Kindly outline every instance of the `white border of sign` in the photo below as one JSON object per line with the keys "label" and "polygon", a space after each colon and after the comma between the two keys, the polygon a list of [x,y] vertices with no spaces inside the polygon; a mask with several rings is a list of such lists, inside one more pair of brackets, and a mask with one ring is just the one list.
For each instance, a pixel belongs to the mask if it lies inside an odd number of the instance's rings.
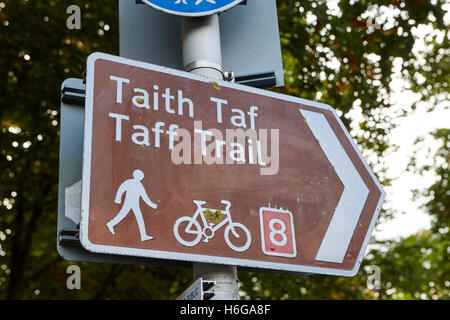
{"label": "white border of sign", "polygon": [[380,190],[381,195],[357,260],[353,269],[349,270],[279,263],[255,260],[174,252],[94,244],[88,239],[89,221],[89,210],[91,166],[91,153],[94,87],[94,68],[96,59],[103,59],[118,63],[124,64],[182,77],[206,83],[210,82],[209,78],[204,77],[182,71],[176,70],[98,52],[90,55],[87,61],[86,90],[85,123],[83,156],[81,222],[80,229],[80,240],[83,247],[92,252],[122,255],[186,261],[230,265],[252,268],[275,270],[297,273],[312,273],[342,276],[354,276],[358,271],[377,219],[385,196],[385,192],[348,133],[335,110],[328,105],[295,97],[224,81],[217,80],[217,83],[221,86],[284,100],[325,110],[331,111],[340,125],[365,167]]}
{"label": "white border of sign", "polygon": [[211,15],[219,13],[227,10],[237,5],[244,0],[236,0],[225,6],[218,9],[209,11],[194,13],[187,12],[185,13],[166,9],[152,3],[151,0],[142,0],[142,2],[160,11],[162,11],[166,13],[179,16],[194,17],[198,17]]}

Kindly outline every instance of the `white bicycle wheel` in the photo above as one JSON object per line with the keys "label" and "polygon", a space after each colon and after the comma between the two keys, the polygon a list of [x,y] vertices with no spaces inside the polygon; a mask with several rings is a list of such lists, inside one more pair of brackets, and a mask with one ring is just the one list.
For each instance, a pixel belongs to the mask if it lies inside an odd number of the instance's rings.
{"label": "white bicycle wheel", "polygon": [[[233,250],[237,252],[241,252],[245,251],[250,247],[251,241],[251,235],[249,231],[243,224],[239,223],[232,223],[227,226],[224,234],[225,240],[228,246]],[[237,246],[232,243],[230,239],[230,233],[231,231],[233,241],[235,239],[239,239],[239,237],[236,238],[232,231],[232,228],[237,229],[239,229],[243,230],[245,234],[247,239],[244,245],[240,246]],[[237,230],[238,234],[240,232]]]}
{"label": "white bicycle wheel", "polygon": [[[178,242],[185,246],[190,247],[194,246],[199,243],[202,235],[202,230],[200,224],[191,217],[187,216],[183,216],[178,219],[177,220],[174,225],[173,230],[174,235]],[[187,225],[192,224],[196,230],[194,231],[188,231],[186,225],[185,232],[187,234],[196,234],[196,237],[192,240],[186,240],[182,238],[179,232],[179,228],[180,226],[183,222],[187,222],[189,224]]]}

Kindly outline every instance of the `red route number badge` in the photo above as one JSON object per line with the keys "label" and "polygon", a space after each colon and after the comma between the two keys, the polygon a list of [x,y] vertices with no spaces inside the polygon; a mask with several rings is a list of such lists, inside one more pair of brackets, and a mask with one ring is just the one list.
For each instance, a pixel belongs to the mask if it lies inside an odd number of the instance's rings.
{"label": "red route number badge", "polygon": [[296,247],[294,230],[292,213],[288,210],[266,207],[262,207],[260,210],[260,219],[262,251],[266,255],[272,256],[291,257],[291,258],[296,257],[297,253]]}

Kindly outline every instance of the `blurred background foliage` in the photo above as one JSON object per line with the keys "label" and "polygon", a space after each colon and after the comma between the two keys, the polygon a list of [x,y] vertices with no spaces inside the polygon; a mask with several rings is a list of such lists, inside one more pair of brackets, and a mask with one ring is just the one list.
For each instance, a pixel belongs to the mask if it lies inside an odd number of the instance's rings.
{"label": "blurred background foliage", "polygon": [[[60,87],[65,78],[83,76],[87,55],[96,51],[119,55],[118,1],[44,0],[0,0],[0,119],[1,123],[0,158],[0,299],[173,299],[191,283],[192,275],[189,269],[82,263],[82,290],[68,290],[66,269],[71,263],[61,259],[56,250],[56,236],[59,136]],[[384,185],[391,183],[384,173],[389,164],[383,162],[384,153],[395,151],[388,138],[393,126],[392,119],[410,114],[421,104],[391,112],[391,83],[396,67],[408,90],[418,93],[430,112],[442,101],[448,100],[448,90],[450,62],[448,25],[444,17],[450,10],[448,2],[443,0],[355,0],[312,1],[277,0],[286,86],[275,91],[308,99],[317,100],[334,106]],[[242,299],[448,299],[450,286],[449,265],[449,161],[450,129],[442,128],[430,134],[441,144],[438,152],[429,154],[430,164],[419,167],[413,156],[407,169],[416,172],[434,172],[436,181],[431,187],[415,191],[415,197],[428,199],[423,208],[432,218],[432,228],[397,241],[373,241],[357,276],[351,278],[324,276],[302,276],[239,272]],[[66,27],[67,7],[73,4],[81,8],[81,30],[70,30]],[[433,31],[425,38],[421,52],[413,52],[418,37],[413,33],[420,26],[427,26]],[[367,285],[373,265],[380,267],[381,281],[380,286]],[[351,110],[359,109],[360,119],[353,119]],[[384,218],[393,213],[383,211]]]}

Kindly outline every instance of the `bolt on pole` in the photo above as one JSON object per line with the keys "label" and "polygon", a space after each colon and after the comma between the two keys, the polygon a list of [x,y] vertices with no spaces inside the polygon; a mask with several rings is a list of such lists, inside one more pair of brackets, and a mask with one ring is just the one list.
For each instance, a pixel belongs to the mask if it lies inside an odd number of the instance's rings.
{"label": "bolt on pole", "polygon": [[[192,18],[182,17],[182,36],[183,58],[184,70],[199,75],[215,79],[223,79],[221,48],[219,18],[218,14],[208,16]],[[217,282],[214,287],[215,295],[212,299],[219,300],[239,300],[238,290],[237,267],[233,266],[203,263],[193,263],[193,273],[194,279],[201,277],[206,280],[213,280]]]}

